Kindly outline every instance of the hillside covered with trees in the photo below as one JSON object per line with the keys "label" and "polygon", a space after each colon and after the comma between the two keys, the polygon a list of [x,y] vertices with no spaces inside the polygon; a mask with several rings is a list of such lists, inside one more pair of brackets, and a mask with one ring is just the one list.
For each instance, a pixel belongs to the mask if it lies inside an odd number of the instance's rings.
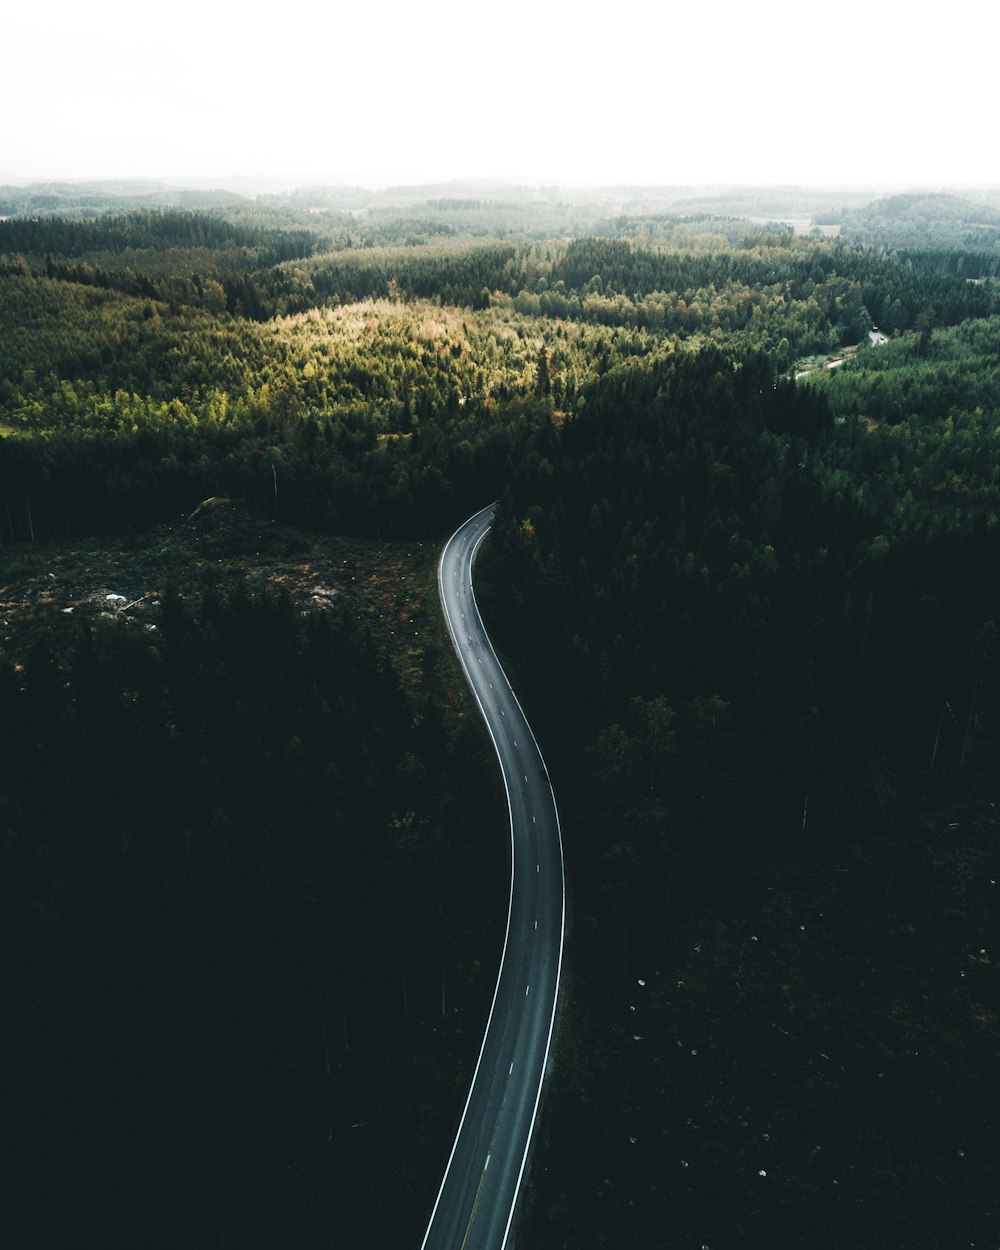
{"label": "hillside covered with trees", "polygon": [[[996,1231],[997,837],[1000,288],[994,206],[941,197],[814,203],[816,223],[841,225],[837,239],[791,229],[805,193],[717,201],[618,194],[576,200],[430,188],[420,197],[312,191],[257,203],[53,204],[0,221],[0,513],[3,887],[22,1219],[26,1245],[68,1245],[82,1209],[108,1245],[322,1245],[340,1234],[376,1247],[420,1243],[478,1042],[502,940],[505,819],[489,752],[435,616],[433,552],[458,521],[493,498],[498,518],[478,562],[483,607],[550,763],[566,840],[573,920],[555,1063],[518,1236],[525,1247],[966,1245]],[[135,569],[134,602],[52,597],[103,559]]]}

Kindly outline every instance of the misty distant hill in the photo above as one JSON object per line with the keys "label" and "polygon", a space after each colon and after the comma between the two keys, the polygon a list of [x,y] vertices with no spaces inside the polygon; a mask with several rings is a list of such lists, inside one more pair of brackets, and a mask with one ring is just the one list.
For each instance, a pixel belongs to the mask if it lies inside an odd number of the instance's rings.
{"label": "misty distant hill", "polygon": [[892,247],[991,250],[1000,247],[1000,210],[990,204],[949,193],[914,192],[877,199],[861,207],[846,208],[816,217],[817,224],[840,224],[840,236],[853,242]]}
{"label": "misty distant hill", "polygon": [[790,223],[801,233],[817,226],[853,242],[895,248],[938,248],[979,252],[1000,250],[1000,189],[986,188],[967,193],[914,191],[890,194],[879,188],[857,189],[731,185],[698,186],[610,185],[593,187],[525,184],[488,178],[469,178],[375,188],[340,184],[282,185],[279,179],[247,178],[194,179],[192,184],[152,180],[37,181],[24,185],[0,185],[0,217],[94,217],[107,213],[148,209],[179,210],[230,209],[255,204],[258,208],[352,215],[382,220],[418,209],[435,227],[430,233],[506,234],[511,227],[536,236],[607,230],[607,219],[621,219],[612,233],[621,232],[623,221],[667,222],[681,217]]}
{"label": "misty distant hill", "polygon": [[146,208],[196,209],[246,203],[245,197],[228,190],[178,187],[155,181],[136,180],[116,181],[36,182],[21,186],[10,185],[0,186],[0,216],[33,216],[56,215],[91,216],[106,212]]}

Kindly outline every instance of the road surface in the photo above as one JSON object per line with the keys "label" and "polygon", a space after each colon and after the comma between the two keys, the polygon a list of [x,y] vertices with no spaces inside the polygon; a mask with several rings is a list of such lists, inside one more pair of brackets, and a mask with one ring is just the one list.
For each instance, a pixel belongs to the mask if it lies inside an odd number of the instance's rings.
{"label": "road surface", "polygon": [[499,757],[510,812],[512,861],[508,925],[499,975],[486,1033],[457,1135],[421,1250],[500,1250],[507,1247],[547,1063],[559,983],[564,932],[565,902],[561,840],[554,797],[540,752],[486,634],[472,591],[472,568],[476,551],[489,529],[494,509],[492,504],[465,522],[446,544],[438,568],[439,591],[446,622],[467,679],[482,712]]}

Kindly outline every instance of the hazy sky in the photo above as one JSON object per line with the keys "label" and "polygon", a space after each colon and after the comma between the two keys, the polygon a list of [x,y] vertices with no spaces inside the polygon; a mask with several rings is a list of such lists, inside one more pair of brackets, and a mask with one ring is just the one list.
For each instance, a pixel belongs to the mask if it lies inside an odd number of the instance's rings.
{"label": "hazy sky", "polygon": [[144,6],[129,0],[49,0],[3,6],[3,106],[0,110],[0,178],[214,177],[270,175],[301,182],[395,182],[484,175],[534,182],[786,182],[852,185],[1000,183],[996,105],[989,84],[997,31],[992,6],[960,0],[933,9],[898,2],[810,5],[779,0],[757,5],[730,0],[638,1],[589,7],[546,0],[387,2],[248,4],[202,0]]}

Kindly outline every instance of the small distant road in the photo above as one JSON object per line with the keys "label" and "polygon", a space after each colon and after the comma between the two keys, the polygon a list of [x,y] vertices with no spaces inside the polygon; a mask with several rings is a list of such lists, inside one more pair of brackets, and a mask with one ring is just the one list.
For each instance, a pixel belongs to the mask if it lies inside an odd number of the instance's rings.
{"label": "small distant road", "polygon": [[493,504],[468,519],[451,537],[443,550],[438,569],[439,593],[449,633],[496,748],[507,794],[511,828],[511,886],[507,933],[494,1000],[468,1098],[421,1250],[502,1250],[508,1243],[547,1064],[558,993],[565,924],[565,897],[561,839],[554,797],[541,753],[485,631],[473,593],[472,572],[476,551],[491,527]]}
{"label": "small distant road", "polygon": [[[793,375],[796,381],[818,371],[829,371],[838,368],[844,364],[849,357],[845,354],[827,358],[820,366],[798,371]],[[874,347],[887,344],[890,340],[885,334],[876,329],[871,329],[868,334],[869,344]],[[846,348],[846,352],[854,352],[857,347]]]}

